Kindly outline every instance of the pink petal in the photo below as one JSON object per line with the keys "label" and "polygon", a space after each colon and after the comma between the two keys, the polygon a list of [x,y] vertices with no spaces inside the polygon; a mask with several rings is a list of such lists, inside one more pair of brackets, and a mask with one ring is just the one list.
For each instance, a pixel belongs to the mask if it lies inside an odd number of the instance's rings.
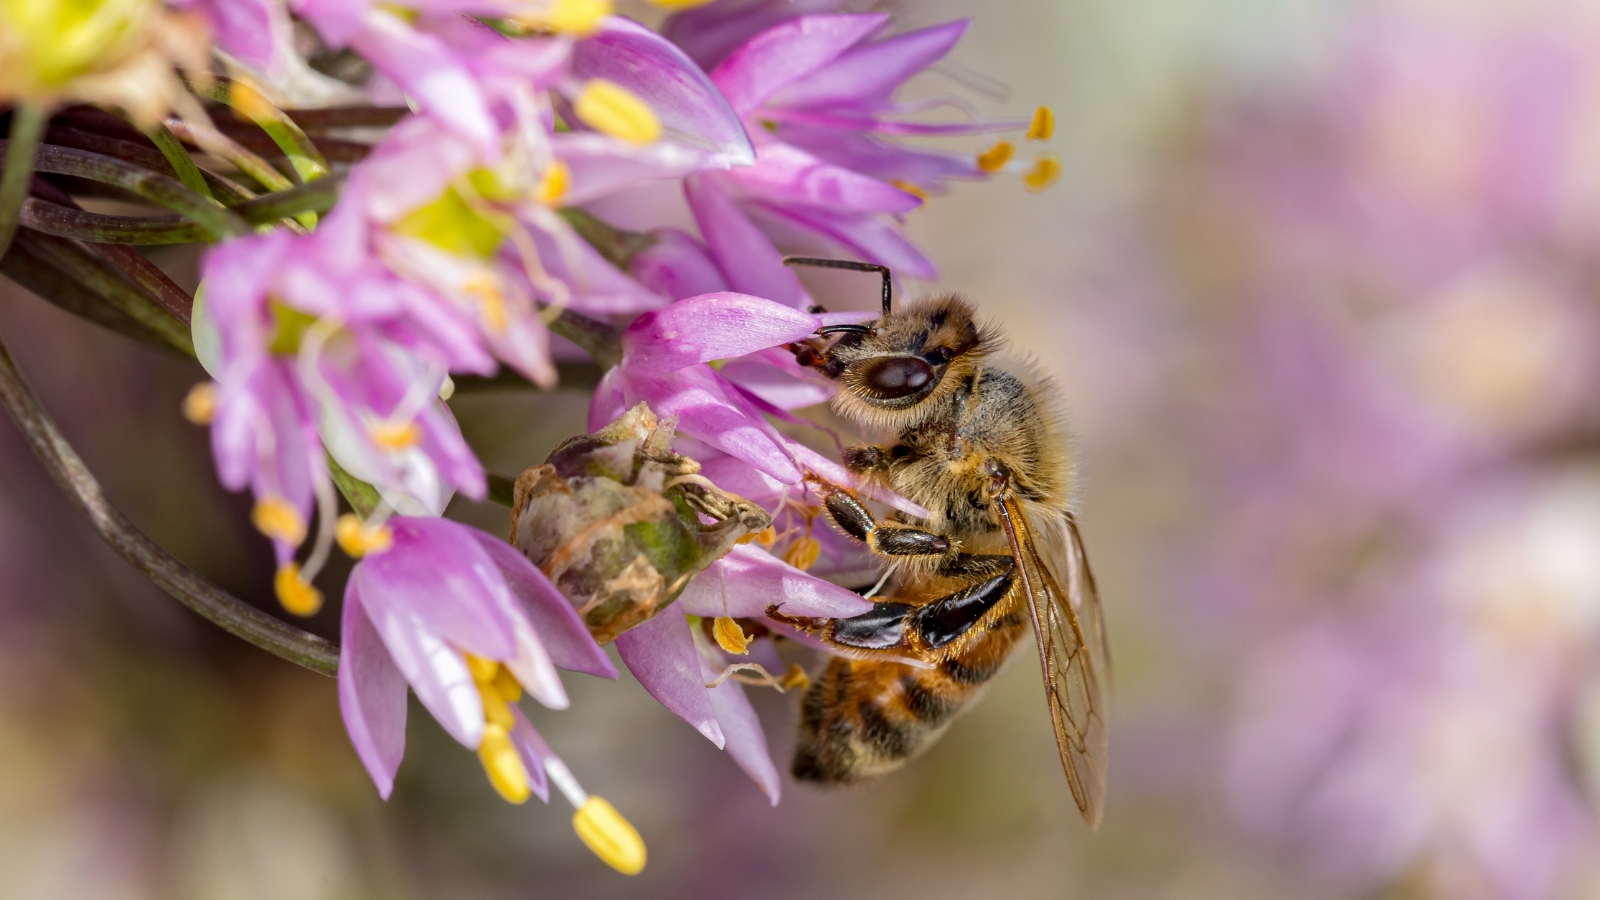
{"label": "pink petal", "polygon": [[814,381],[794,360],[792,354],[780,349],[772,349],[728,362],[718,370],[720,376],[780,410],[793,410],[825,402],[832,397],[837,388],[832,382],[826,382],[819,374]]}
{"label": "pink petal", "polygon": [[628,265],[629,274],[648,288],[672,300],[728,290],[727,282],[706,248],[695,238],[681,230],[668,228],[650,232],[655,242],[632,257]]}
{"label": "pink petal", "polygon": [[731,52],[754,35],[782,21],[801,15],[836,11],[844,0],[722,0],[672,15],[662,27],[663,35],[686,52],[701,67],[709,71]]}
{"label": "pink petal", "polygon": [[759,618],[765,616],[767,605],[782,604],[784,613],[791,615],[836,618],[847,618],[871,611],[872,603],[854,592],[818,578],[788,564],[757,547],[746,544],[736,546],[731,552],[695,577],[680,596],[678,604],[689,614],[711,617]]}
{"label": "pink petal", "polygon": [[669,607],[653,618],[620,635],[615,642],[622,660],[641,685],[667,709],[685,720],[720,748],[725,742],[712,705],[689,624],[681,612]]}
{"label": "pink petal", "polygon": [[733,171],[724,176],[724,182],[736,197],[761,199],[783,204],[794,203],[843,212],[867,212],[904,213],[921,206],[923,202],[919,197],[880,180],[823,161],[798,148],[780,143],[767,143],[762,146],[756,165]]}
{"label": "pink petal", "polygon": [[750,114],[778,90],[818,70],[887,22],[889,16],[881,14],[850,15],[846,14],[826,15],[799,16],[779,24],[752,37],[720,63],[711,74],[711,80],[719,87],[740,117]]}
{"label": "pink petal", "polygon": [[541,801],[548,802],[549,788],[544,761],[554,757],[553,753],[519,707],[512,703],[510,707],[514,721],[510,736],[513,745],[517,750],[528,776],[531,790]]}
{"label": "pink petal", "polygon": [[500,154],[499,133],[479,86],[470,73],[436,37],[417,31],[394,14],[374,8],[366,16],[363,29],[352,39],[351,46],[377,69],[400,85],[427,113],[469,141],[486,160],[497,160]]}
{"label": "pink petal", "polygon": [[773,301],[737,293],[723,292],[688,298],[640,316],[628,328],[621,339],[629,374],[662,374],[718,359],[729,359],[811,337],[819,326],[816,317]]}
{"label": "pink petal", "polygon": [[608,369],[601,379],[591,400],[587,424],[588,431],[592,433],[600,430],[623,415],[629,408],[624,388],[625,374],[618,368]]}
{"label": "pink petal", "polygon": [[888,266],[897,276],[930,280],[937,277],[937,271],[930,260],[891,223],[878,216],[864,214],[834,213],[813,207],[786,206],[754,201],[743,208],[761,228],[781,242],[799,242],[809,236],[813,243],[818,236],[842,247],[853,257]]}
{"label": "pink petal", "polygon": [[359,758],[385,801],[391,795],[395,775],[404,755],[407,696],[406,683],[361,606],[356,582],[352,578],[347,587],[342,614],[338,688],[341,711],[349,736]]}
{"label": "pink petal", "polygon": [[684,180],[685,196],[711,254],[733,290],[768,299],[800,309],[811,307],[812,301],[794,272],[783,264],[783,257],[768,237],[748,219],[738,206],[710,176],[690,176]]}
{"label": "pink petal", "polygon": [[680,416],[678,431],[744,460],[785,483],[796,483],[800,473],[763,417],[746,409],[739,398],[730,395],[728,388],[708,366],[698,365],[661,375],[636,375],[629,372],[622,382],[630,406],[638,402],[647,402],[659,417]]}
{"label": "pink petal", "polygon": [[506,579],[523,612],[531,622],[554,663],[562,668],[607,678],[617,678],[617,673],[604,651],[595,641],[572,605],[537,567],[508,543],[483,532],[473,531],[473,535],[489,554]]}
{"label": "pink petal", "polygon": [[711,80],[683,51],[653,31],[625,18],[614,16],[607,19],[598,33],[573,45],[572,73],[581,79],[604,78],[624,86],[645,101],[661,121],[666,142],[700,151],[707,165],[717,168],[750,164],[755,152],[736,112]]}
{"label": "pink petal", "polygon": [[799,465],[831,482],[849,487],[866,497],[883,503],[917,518],[926,519],[932,516],[930,511],[916,503],[868,480],[859,478],[834,460],[825,457],[797,442],[791,442],[789,447]]}
{"label": "pink petal", "polygon": [[888,97],[899,85],[947,54],[959,40],[967,28],[968,20],[962,19],[909,32],[879,41],[854,47],[820,70],[784,89],[772,98],[773,105],[820,107],[855,104],[861,101]]}
{"label": "pink petal", "polygon": [[[713,710],[725,736],[725,748],[735,761],[757,784],[774,806],[778,804],[781,790],[779,775],[772,761],[761,724],[741,685],[731,678],[708,691]],[[700,657],[701,671],[706,683],[710,683],[718,677],[726,663],[720,654],[708,648]]]}

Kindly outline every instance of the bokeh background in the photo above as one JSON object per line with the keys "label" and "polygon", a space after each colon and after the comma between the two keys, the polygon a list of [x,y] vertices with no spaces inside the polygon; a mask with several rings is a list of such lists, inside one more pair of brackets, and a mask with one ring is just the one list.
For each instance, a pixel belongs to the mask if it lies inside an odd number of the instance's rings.
{"label": "bokeh background", "polygon": [[[1011,181],[964,185],[910,216],[909,228],[944,270],[939,288],[967,292],[1057,379],[1078,430],[1084,531],[1102,586],[1116,662],[1109,811],[1098,835],[1082,827],[1059,769],[1035,665],[1023,653],[935,749],[901,773],[869,787],[824,794],[789,784],[775,809],[722,753],[630,683],[571,676],[572,710],[536,713],[540,729],[593,789],[627,812],[650,845],[650,866],[634,880],[612,873],[577,843],[562,805],[510,807],[495,798],[473,758],[415,712],[394,800],[381,804],[343,736],[333,682],[283,663],[202,623],[134,574],[79,520],[8,426],[0,438],[0,898],[334,900],[338,898],[1269,898],[1600,898],[1600,7],[1590,0],[922,0],[897,6],[904,27],[974,16],[953,64],[923,78],[917,91],[966,95],[994,115],[1054,106],[1064,178],[1040,196]],[[6,283],[0,292],[0,328],[38,391],[120,506],[178,556],[237,594],[270,608],[271,560],[240,499],[216,489],[204,434],[176,414],[199,370],[77,321]],[[489,467],[514,474],[582,427],[586,395],[573,391],[462,395],[452,404]],[[782,763],[794,731],[793,696],[756,698]],[[833,307],[870,306],[874,292],[846,279],[812,281]],[[505,511],[459,502],[451,514],[498,532]],[[157,258],[192,280],[192,258]]]}

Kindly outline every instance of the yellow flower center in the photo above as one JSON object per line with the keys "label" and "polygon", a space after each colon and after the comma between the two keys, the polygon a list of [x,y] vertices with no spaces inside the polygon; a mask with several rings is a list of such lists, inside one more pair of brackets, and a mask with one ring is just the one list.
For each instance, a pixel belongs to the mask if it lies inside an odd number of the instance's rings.
{"label": "yellow flower center", "polygon": [[610,804],[601,797],[590,795],[574,814],[574,827],[580,838],[599,858],[623,874],[634,875],[642,871],[646,863],[646,848],[636,829]]}
{"label": "yellow flower center", "polygon": [[820,542],[808,535],[798,538],[783,554],[783,560],[790,565],[802,570],[809,570],[816,562],[820,554]]}
{"label": "yellow flower center", "polygon": [[372,439],[381,447],[392,452],[402,451],[417,444],[421,439],[421,429],[414,421],[396,422],[386,420],[375,423],[369,429]]}
{"label": "yellow flower center", "polygon": [[580,120],[599,131],[626,142],[641,145],[651,144],[660,137],[662,130],[661,123],[649,106],[636,95],[619,85],[606,79],[593,79],[588,81],[574,103],[574,111]]}
{"label": "yellow flower center", "polygon": [[288,612],[300,616],[310,616],[316,614],[321,608],[323,601],[322,593],[304,578],[298,563],[292,561],[282,565],[277,571],[274,581],[275,593],[281,604]]}
{"label": "yellow flower center", "polygon": [[275,298],[268,300],[268,309],[273,325],[273,335],[268,349],[273,353],[282,356],[296,356],[307,333],[317,323],[317,317],[288,305]]}
{"label": "yellow flower center", "polygon": [[340,516],[336,524],[335,537],[342,550],[354,559],[389,550],[393,543],[393,531],[386,526],[368,526],[362,518],[356,515],[348,513]]}
{"label": "yellow flower center", "polygon": [[992,173],[1000,170],[1012,157],[1015,148],[1009,141],[1000,140],[988,150],[977,156],[976,161],[979,168],[984,171]]}
{"label": "yellow flower center", "polygon": [[281,497],[267,497],[257,502],[252,511],[252,521],[256,528],[268,537],[298,546],[305,539],[306,523],[297,509]]}
{"label": "yellow flower center", "polygon": [[160,12],[160,5],[149,0],[0,0],[0,101],[9,101],[30,88],[56,89],[79,76],[119,63],[139,42]]}
{"label": "yellow flower center", "polygon": [[194,385],[182,401],[182,413],[187,420],[196,425],[209,425],[213,419],[216,406],[216,385],[211,382],[204,382]]}
{"label": "yellow flower center", "polygon": [[565,195],[570,186],[571,170],[563,161],[558,159],[551,161],[534,192],[534,200],[545,206],[555,207]]}
{"label": "yellow flower center", "polygon": [[1045,189],[1059,177],[1062,169],[1059,159],[1053,156],[1041,156],[1021,179],[1030,191],[1038,192]]}
{"label": "yellow flower center", "polygon": [[1030,141],[1048,141],[1053,134],[1054,126],[1054,113],[1049,107],[1041,105],[1035,111],[1026,134],[1026,139]]}
{"label": "yellow flower center", "polygon": [[736,655],[744,655],[748,653],[748,648],[753,639],[744,633],[735,620],[728,616],[716,617],[713,623],[712,634],[717,644],[726,652]]}
{"label": "yellow flower center", "polygon": [[[454,187],[448,188],[432,201],[409,211],[390,226],[395,233],[420,239],[448,252],[487,259],[493,256],[505,238],[506,232],[466,201]],[[470,179],[475,189],[482,194],[481,179]]]}

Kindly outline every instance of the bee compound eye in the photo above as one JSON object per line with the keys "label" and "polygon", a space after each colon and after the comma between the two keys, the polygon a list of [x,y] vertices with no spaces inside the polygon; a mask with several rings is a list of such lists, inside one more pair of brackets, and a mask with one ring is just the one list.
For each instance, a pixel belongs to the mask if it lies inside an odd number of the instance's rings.
{"label": "bee compound eye", "polygon": [[933,378],[933,368],[921,358],[907,356],[883,358],[873,362],[863,373],[862,382],[871,394],[883,399],[901,398],[922,391]]}

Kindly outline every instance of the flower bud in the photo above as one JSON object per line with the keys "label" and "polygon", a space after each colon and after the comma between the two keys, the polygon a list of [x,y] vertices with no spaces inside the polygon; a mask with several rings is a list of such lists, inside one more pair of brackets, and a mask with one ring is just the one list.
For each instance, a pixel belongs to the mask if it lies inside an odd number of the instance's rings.
{"label": "flower bud", "polygon": [[699,463],[670,451],[674,422],[662,422],[642,403],[602,431],[563,442],[543,463],[522,473],[514,488],[511,540],[575,604],[594,637],[602,643],[647,620],[675,599],[693,576],[732,549],[741,538],[764,531],[772,523],[769,515],[755,504],[722,491],[698,474]]}

